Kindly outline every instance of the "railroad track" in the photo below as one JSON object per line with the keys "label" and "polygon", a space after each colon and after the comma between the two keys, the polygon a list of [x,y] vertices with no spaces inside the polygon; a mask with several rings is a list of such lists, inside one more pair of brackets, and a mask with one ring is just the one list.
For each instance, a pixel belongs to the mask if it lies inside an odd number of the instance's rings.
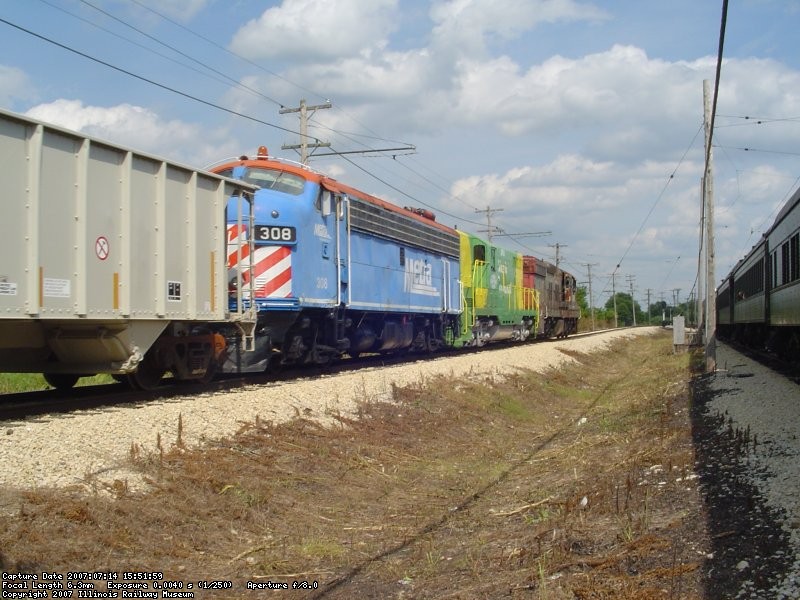
{"label": "railroad track", "polygon": [[[163,401],[188,395],[230,392],[248,386],[290,381],[302,378],[311,378],[351,371],[404,364],[462,355],[471,352],[492,352],[520,346],[517,342],[494,343],[483,348],[470,350],[458,349],[437,352],[433,355],[396,354],[380,355],[364,355],[356,359],[348,358],[329,365],[319,366],[291,367],[275,372],[242,376],[236,375],[225,375],[207,384],[178,382],[165,378],[159,387],[149,391],[133,390],[127,384],[121,383],[77,387],[67,391],[51,389],[0,395],[0,422],[14,421],[51,414],[63,414],[85,410],[93,410],[132,405],[159,400]],[[610,330],[599,330],[570,335],[568,339],[578,339],[602,334]],[[561,339],[537,340],[531,344],[557,342]]]}

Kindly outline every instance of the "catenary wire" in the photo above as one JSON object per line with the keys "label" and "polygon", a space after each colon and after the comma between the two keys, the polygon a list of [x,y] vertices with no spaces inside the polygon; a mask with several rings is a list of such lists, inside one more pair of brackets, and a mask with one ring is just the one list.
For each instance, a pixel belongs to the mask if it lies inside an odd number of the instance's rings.
{"label": "catenary wire", "polygon": [[37,33],[0,17],[0,22],[55,46],[102,65],[121,73],[196,102],[269,127],[296,135],[300,135],[300,132],[266,121],[203,99],[122,68]]}
{"label": "catenary wire", "polygon": [[[164,20],[215,47],[240,60],[288,83],[299,89],[321,98],[324,97],[317,92],[304,87],[272,71],[229,49],[181,24],[160,12],[144,4],[139,0],[128,0]],[[370,132],[374,134],[373,136],[366,136],[362,134],[351,133],[328,127],[318,122],[318,126],[337,135],[347,138],[352,142],[361,145],[369,151],[381,153],[381,151],[370,147],[366,144],[353,139],[357,136],[362,137],[367,137],[378,141],[393,142],[395,141],[380,136],[368,127],[350,115],[345,112],[347,116]],[[449,199],[454,200],[463,204],[473,210],[477,210],[477,208],[459,196],[454,195],[423,174],[409,166],[405,161],[397,161],[401,166],[406,169],[425,182],[442,192],[446,194]],[[484,224],[462,217],[455,217],[460,221],[466,223],[479,226]],[[422,203],[431,208],[435,208],[439,213],[451,215],[437,206]],[[410,196],[406,196],[420,203],[421,201]],[[335,154],[341,158],[343,156],[340,152]],[[80,0],[88,4],[87,0]],[[522,244],[520,244],[524,248],[528,248]],[[520,243],[516,239],[515,242]]]}
{"label": "catenary wire", "polygon": [[[194,72],[198,74],[228,86],[232,82],[237,87],[267,100],[272,101],[272,99],[257,91],[226,76],[220,77],[215,76],[199,68],[185,63],[134,40],[90,20],[75,14],[64,8],[56,5],[47,0],[38,0],[46,5],[88,25],[104,32],[119,39],[123,40],[137,47]],[[113,15],[109,15],[104,11],[100,11],[104,14],[117,20]],[[147,34],[136,29],[136,31],[147,37]],[[187,56],[193,63],[198,61]],[[132,27],[128,23],[122,23],[127,26]]]}
{"label": "catenary wire", "polygon": [[235,86],[246,90],[275,104],[280,107],[284,106],[280,102],[242,83],[222,72],[209,66],[205,63],[195,58],[173,46],[164,42],[156,37],[145,32],[86,0],[78,0],[82,3],[143,36],[189,60],[197,64],[215,74],[222,77]]}
{"label": "catenary wire", "polygon": [[[0,17],[0,22],[60,48],[134,78],[162,89],[207,106],[269,127],[296,135],[301,135],[300,132],[260,119],[206,100],[122,68],[37,33]],[[417,198],[397,187],[366,169],[343,154],[338,155],[359,170],[407,198],[460,221],[466,221],[461,217],[450,213]],[[316,138],[311,138],[318,142],[322,141]]]}
{"label": "catenary wire", "polygon": [[671,173],[664,184],[661,191],[637,230],[620,259],[618,261],[612,273],[608,278],[600,293],[603,294],[608,291],[608,286],[611,281],[612,277],[614,277],[650,218],[656,208],[663,198],[670,184],[685,160],[687,155],[696,142],[698,136],[703,129],[703,124],[701,123],[691,141]]}

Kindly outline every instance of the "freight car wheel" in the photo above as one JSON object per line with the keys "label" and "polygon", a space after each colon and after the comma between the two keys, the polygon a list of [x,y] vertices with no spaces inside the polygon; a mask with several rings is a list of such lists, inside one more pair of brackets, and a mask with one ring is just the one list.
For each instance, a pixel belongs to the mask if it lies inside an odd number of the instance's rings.
{"label": "freight car wheel", "polygon": [[156,363],[151,354],[148,353],[139,364],[136,371],[127,375],[127,379],[130,386],[133,389],[146,391],[155,389],[158,385],[166,371]]}
{"label": "freight car wheel", "polygon": [[76,384],[80,376],[79,375],[60,373],[44,373],[43,376],[46,382],[55,389],[62,390],[69,390]]}
{"label": "freight car wheel", "polygon": [[211,382],[216,375],[219,369],[219,365],[216,361],[212,359],[209,364],[204,375],[197,380],[203,384],[207,384]]}

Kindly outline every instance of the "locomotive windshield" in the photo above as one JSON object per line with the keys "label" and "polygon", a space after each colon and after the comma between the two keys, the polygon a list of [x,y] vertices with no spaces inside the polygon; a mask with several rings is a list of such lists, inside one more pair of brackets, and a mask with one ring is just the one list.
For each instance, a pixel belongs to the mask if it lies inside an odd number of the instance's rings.
{"label": "locomotive windshield", "polygon": [[300,195],[304,191],[305,179],[300,176],[277,169],[264,168],[258,167],[237,167],[237,168],[221,171],[219,174],[224,176],[233,177],[258,186],[263,189],[270,189],[294,195]]}

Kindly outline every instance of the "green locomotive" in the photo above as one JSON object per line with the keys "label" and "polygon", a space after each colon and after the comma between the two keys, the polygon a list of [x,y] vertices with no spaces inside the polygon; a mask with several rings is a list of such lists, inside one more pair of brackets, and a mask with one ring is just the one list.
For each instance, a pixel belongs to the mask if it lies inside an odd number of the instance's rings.
{"label": "green locomotive", "polygon": [[501,248],[473,235],[460,231],[460,262],[463,309],[460,335],[455,341],[457,345],[480,346],[492,341],[507,340],[524,341],[538,330],[539,300],[537,290],[523,285],[523,255]]}

